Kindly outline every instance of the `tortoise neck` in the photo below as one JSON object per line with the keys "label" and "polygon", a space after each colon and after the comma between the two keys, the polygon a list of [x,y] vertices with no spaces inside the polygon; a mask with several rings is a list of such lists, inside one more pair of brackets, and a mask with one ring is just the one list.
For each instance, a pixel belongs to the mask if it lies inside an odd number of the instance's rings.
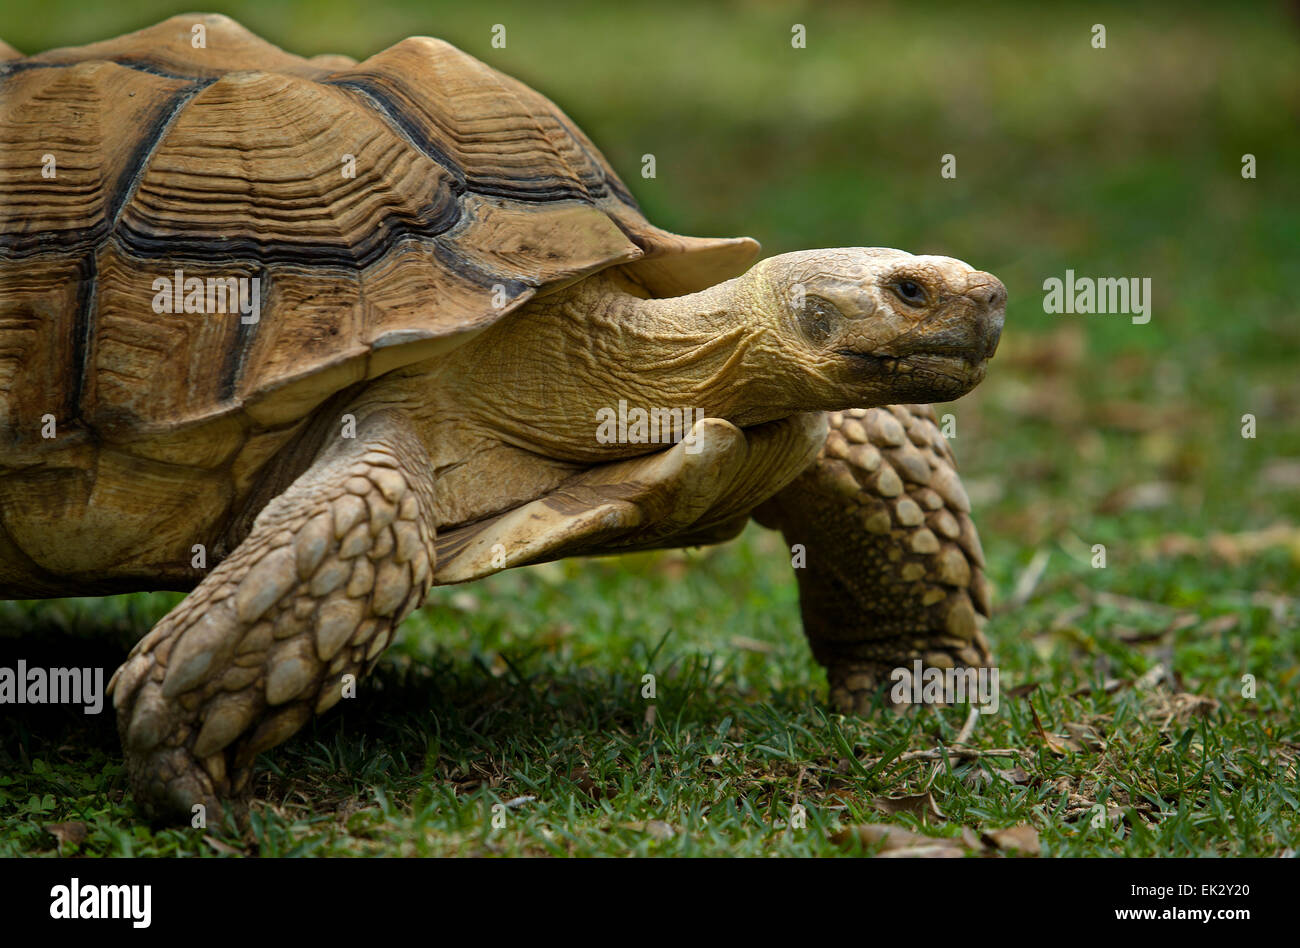
{"label": "tortoise neck", "polygon": [[[639,412],[723,418],[741,426],[765,422],[790,413],[771,409],[772,400],[758,388],[773,375],[760,369],[761,347],[770,343],[749,303],[743,276],[687,296],[651,299],[636,295],[637,288],[617,275],[598,274],[571,287],[530,302],[457,350],[435,372],[443,422],[470,427],[482,435],[557,461],[594,463],[662,450],[664,443],[606,438],[599,429],[601,418],[634,419]],[[429,385],[425,374],[416,384]]]}
{"label": "tortoise neck", "polygon": [[762,367],[770,364],[778,343],[757,306],[752,282],[743,275],[692,294],[660,298],[642,298],[615,286],[596,283],[586,288],[571,316],[583,320],[595,343],[622,356],[610,365],[610,376],[625,390],[662,407],[694,407],[705,417],[720,417],[742,426],[781,418],[789,411],[773,411],[758,391],[773,375]]}
{"label": "tortoise neck", "polygon": [[742,276],[693,293],[672,297],[643,297],[629,292],[621,285],[612,280],[602,286],[598,283],[590,288],[595,290],[593,297],[621,326],[642,328],[647,334],[670,344],[675,337],[693,341],[702,334],[716,335],[741,328],[749,322],[743,310]]}

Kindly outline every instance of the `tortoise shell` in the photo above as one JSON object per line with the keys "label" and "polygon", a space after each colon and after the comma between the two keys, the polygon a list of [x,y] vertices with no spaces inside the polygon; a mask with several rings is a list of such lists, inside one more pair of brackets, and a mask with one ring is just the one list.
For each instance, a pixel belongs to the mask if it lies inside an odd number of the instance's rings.
{"label": "tortoise shell", "polygon": [[[78,557],[65,539],[43,544],[39,528],[56,516],[78,518],[86,543],[127,544],[115,554],[143,576],[176,556],[183,537],[214,530],[263,465],[328,397],[357,383],[448,350],[533,297],[610,266],[621,266],[653,296],[689,293],[740,273],[757,254],[754,241],[679,237],[652,226],[596,148],[551,101],[443,41],[409,38],[358,64],[341,55],[303,59],[275,47],[223,16],[179,16],[118,39],[24,57],[0,42],[0,472],[26,472],[0,491],[0,560],[32,560],[31,576],[93,570],[102,557]],[[206,286],[234,277],[256,294],[257,321],[233,313],[185,312],[192,279]],[[144,537],[169,513],[186,520],[173,536]],[[190,508],[166,509],[187,477],[197,497]],[[16,496],[36,486],[48,495],[33,507]],[[174,307],[161,279],[185,286]],[[209,486],[197,472],[224,472]],[[137,520],[133,530],[108,521]]]}
{"label": "tortoise shell", "polygon": [[[8,198],[0,204],[0,258],[4,267],[3,319],[6,331],[0,382],[9,402],[1,419],[18,438],[40,427],[26,411],[50,409],[14,396],[59,386],[64,418],[80,420],[105,437],[180,425],[243,408],[261,425],[298,418],[334,390],[441,351],[448,337],[490,324],[537,293],[611,265],[641,260],[639,275],[654,295],[677,295],[735,275],[755,254],[753,241],[683,239],[650,225],[602,155],[551,101],[442,41],[411,37],[357,65],[337,55],[307,60],[284,52],[222,16],[180,16],[117,39],[6,62],[0,66],[0,179]],[[154,312],[154,280],[179,270],[191,277],[259,276],[262,297],[259,322]],[[194,48],[197,25],[204,26],[205,46]],[[55,177],[41,177],[50,154]]]}

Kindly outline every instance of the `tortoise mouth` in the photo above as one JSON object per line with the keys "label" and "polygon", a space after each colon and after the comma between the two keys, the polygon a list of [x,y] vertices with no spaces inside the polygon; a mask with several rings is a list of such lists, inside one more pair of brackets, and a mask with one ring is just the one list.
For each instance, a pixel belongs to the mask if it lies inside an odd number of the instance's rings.
{"label": "tortoise mouth", "polygon": [[939,348],[933,351],[911,353],[900,356],[880,352],[864,352],[840,348],[835,353],[844,357],[857,376],[896,387],[900,398],[922,398],[926,400],[951,400],[968,392],[984,378],[988,361],[966,348]]}
{"label": "tortoise mouth", "polygon": [[987,360],[964,348],[939,348],[929,351],[909,353],[905,355],[893,355],[882,351],[866,352],[849,349],[836,349],[836,354],[846,357],[858,366],[875,369],[881,374],[906,374],[916,371],[960,375],[967,375],[977,371],[982,372]]}

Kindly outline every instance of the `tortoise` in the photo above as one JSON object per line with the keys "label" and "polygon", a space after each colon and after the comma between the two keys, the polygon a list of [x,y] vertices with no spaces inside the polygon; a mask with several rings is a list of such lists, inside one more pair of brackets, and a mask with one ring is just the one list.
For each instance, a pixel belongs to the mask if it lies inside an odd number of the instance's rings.
{"label": "tortoise", "polygon": [[595,145],[549,100],[441,40],[411,37],[366,60],[290,55],[222,16],[180,16],[113,40],[26,57],[0,42],[0,595],[23,599],[172,588],[189,594],[136,644],[109,683],[135,803],[153,819],[189,818],[194,806],[245,813],[253,760],[339,701],[378,661],[399,623],[439,586],[556,558],[718,543],[736,536],[751,518],[782,532],[794,555],[804,629],[840,711],[868,710],[889,670],[920,660],[931,667],[984,666],[992,660],[978,617],[990,611],[983,557],[951,452],[928,402],[956,399],[981,381],[1002,329],[1007,292],[997,278],[952,258],[879,248],[812,249],[759,260],[755,240],[680,237],[653,226]]}

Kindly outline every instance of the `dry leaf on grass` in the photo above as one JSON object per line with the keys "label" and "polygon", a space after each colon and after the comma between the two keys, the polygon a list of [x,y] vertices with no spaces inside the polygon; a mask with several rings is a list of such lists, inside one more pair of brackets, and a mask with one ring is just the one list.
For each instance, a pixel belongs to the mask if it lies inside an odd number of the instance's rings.
{"label": "dry leaf on grass", "polygon": [[1063,725],[1069,733],[1073,743],[1092,751],[1104,751],[1107,745],[1100,735],[1091,725],[1074,722],[1067,722]]}
{"label": "dry leaf on grass", "polygon": [[1010,768],[971,768],[962,778],[963,784],[980,793],[982,787],[991,785],[1001,781],[1014,786],[1022,786],[1030,784],[1030,775],[1018,764]]}
{"label": "dry leaf on grass", "polygon": [[1040,855],[1039,835],[1035,828],[1026,824],[1022,824],[1005,829],[986,831],[983,836],[983,841],[1000,850],[1007,851],[1018,851],[1026,855]]}
{"label": "dry leaf on grass", "polygon": [[878,855],[911,856],[919,858],[943,858],[964,856],[968,847],[963,839],[930,837],[887,824],[855,824],[831,833],[830,840],[837,845],[848,846],[856,838],[864,848],[873,848],[884,843]]}
{"label": "dry leaf on grass", "polygon": [[1040,852],[1038,833],[1032,826],[1024,825],[978,833],[968,827],[962,828],[960,837],[930,837],[887,824],[855,824],[831,833],[830,840],[837,845],[848,846],[856,839],[864,848],[880,847],[877,858],[949,858],[962,857],[971,853],[987,853],[989,848],[1002,852],[1037,856]]}
{"label": "dry leaf on grass", "polygon": [[1081,746],[1069,739],[1062,739],[1048,733],[1043,726],[1036,710],[1031,702],[1028,702],[1036,731],[1051,752],[1060,755],[1065,755],[1080,750]]}
{"label": "dry leaf on grass", "polygon": [[89,827],[84,822],[76,821],[44,824],[43,829],[57,840],[58,848],[61,854],[64,844],[77,845],[85,841],[89,834]]}
{"label": "dry leaf on grass", "polygon": [[910,813],[923,823],[929,822],[931,817],[941,820],[946,820],[946,816],[941,811],[930,792],[921,794],[895,797],[877,797],[870,802],[873,807],[887,814]]}
{"label": "dry leaf on grass", "polygon": [[1016,765],[1008,769],[999,769],[995,768],[991,771],[1000,778],[1013,785],[1027,785],[1030,780],[1029,774],[1019,765]]}

